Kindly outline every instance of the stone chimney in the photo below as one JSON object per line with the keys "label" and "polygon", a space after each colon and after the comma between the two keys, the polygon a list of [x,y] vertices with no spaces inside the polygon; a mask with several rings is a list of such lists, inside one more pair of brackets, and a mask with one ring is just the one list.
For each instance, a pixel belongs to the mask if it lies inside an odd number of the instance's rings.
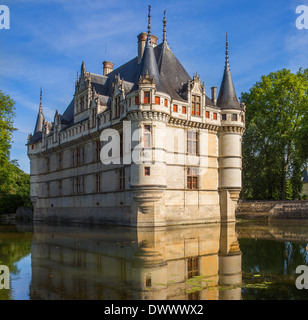
{"label": "stone chimney", "polygon": [[[138,40],[138,63],[139,65],[142,59],[143,54],[146,43],[147,37],[148,34],[146,32],[142,32],[137,36]],[[151,36],[152,43],[154,48],[157,46],[157,42],[158,38],[156,36],[152,35]]]}
{"label": "stone chimney", "polygon": [[213,87],[211,88],[212,94],[212,101],[216,106],[217,100],[217,87]]}
{"label": "stone chimney", "polygon": [[113,68],[114,64],[112,62],[108,61],[104,61],[103,64],[104,68],[103,69],[103,74],[106,75],[113,71]]}

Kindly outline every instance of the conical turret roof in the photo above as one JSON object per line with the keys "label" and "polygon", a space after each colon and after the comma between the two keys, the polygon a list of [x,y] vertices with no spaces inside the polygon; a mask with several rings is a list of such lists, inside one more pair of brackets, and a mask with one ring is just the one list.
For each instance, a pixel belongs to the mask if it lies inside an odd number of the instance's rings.
{"label": "conical turret roof", "polygon": [[37,117],[36,126],[35,124],[34,134],[35,136],[35,133],[40,132],[42,131],[43,125],[43,120],[44,118],[42,104],[42,90],[41,88],[40,95],[40,102],[39,109]]}
{"label": "conical turret roof", "polygon": [[228,48],[228,35],[227,33],[226,40],[226,56],[224,73],[219,93],[217,101],[217,106],[222,109],[241,109],[240,104],[237,98],[236,94],[231,75],[229,63]]}

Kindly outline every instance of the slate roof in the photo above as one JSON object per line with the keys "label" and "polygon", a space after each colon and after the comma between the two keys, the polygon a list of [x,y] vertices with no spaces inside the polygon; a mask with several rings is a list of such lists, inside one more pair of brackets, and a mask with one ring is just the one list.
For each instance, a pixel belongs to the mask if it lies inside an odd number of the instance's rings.
{"label": "slate roof", "polygon": [[217,106],[222,109],[241,109],[241,107],[236,95],[231,75],[228,56],[228,33],[226,36],[226,50],[225,65],[223,77],[219,93],[217,100]]}
{"label": "slate roof", "polygon": [[[177,58],[175,56],[166,41],[153,48],[151,41],[151,37],[148,37],[141,63],[138,65],[138,56],[106,75],[99,75],[90,73],[91,85],[99,95],[100,102],[104,105],[111,106],[111,98],[113,90],[113,84],[118,75],[123,82],[124,89],[127,93],[138,89],[138,84],[140,75],[144,76],[147,72],[154,77],[158,91],[166,92],[172,98],[181,101],[187,101],[187,83],[191,78]],[[75,124],[74,121],[74,98],[61,116],[62,130]],[[225,92],[225,87],[230,86],[230,81],[227,76],[222,84],[223,92]],[[30,141],[33,143],[41,139],[41,134],[34,134]],[[213,103],[211,99],[206,96],[206,104],[218,108]],[[223,94],[223,99],[219,98],[223,106],[225,94]],[[231,83],[232,80],[230,75]],[[233,91],[234,88],[232,83]]]}

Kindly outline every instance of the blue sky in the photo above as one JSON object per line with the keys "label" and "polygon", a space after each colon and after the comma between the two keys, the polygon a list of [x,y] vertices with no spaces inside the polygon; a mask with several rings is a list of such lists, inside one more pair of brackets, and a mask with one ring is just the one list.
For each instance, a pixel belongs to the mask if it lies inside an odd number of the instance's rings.
{"label": "blue sky", "polygon": [[85,61],[87,71],[102,74],[102,61],[107,60],[114,62],[115,68],[123,64],[137,55],[137,34],[147,30],[147,7],[149,3],[152,7],[152,33],[159,37],[158,44],[162,38],[162,25],[163,11],[167,9],[167,40],[174,53],[191,76],[197,72],[205,83],[208,96],[212,86],[220,86],[224,66],[225,42],[225,32],[229,32],[229,51],[231,71],[237,94],[246,91],[264,75],[285,67],[295,72],[300,67],[308,68],[308,30],[298,30],[294,24],[298,16],[295,12],[297,5],[308,5],[308,0],[231,0],[168,0],[164,1],[102,0],[9,0],[0,2],[10,8],[11,30],[0,30],[0,90],[11,96],[16,102],[16,112],[14,141],[11,151],[11,159],[17,159],[22,169],[29,173],[29,161],[26,154],[26,146],[28,133],[33,131],[39,104],[40,87],[43,87],[43,110],[47,120],[52,121],[56,108],[62,114],[73,97],[76,74],[80,70],[81,60]]}

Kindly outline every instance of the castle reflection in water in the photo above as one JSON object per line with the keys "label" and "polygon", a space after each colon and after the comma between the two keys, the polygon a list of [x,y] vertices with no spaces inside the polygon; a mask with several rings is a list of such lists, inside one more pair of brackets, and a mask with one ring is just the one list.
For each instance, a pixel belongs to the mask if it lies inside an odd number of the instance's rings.
{"label": "castle reflection in water", "polygon": [[32,266],[32,282],[30,288],[30,299],[91,299],[118,300],[133,299],[137,300],[146,299],[199,299],[203,300],[234,299],[241,299],[241,254],[236,236],[234,223],[196,226],[165,228],[149,228],[91,227],[35,226],[31,248]]}

